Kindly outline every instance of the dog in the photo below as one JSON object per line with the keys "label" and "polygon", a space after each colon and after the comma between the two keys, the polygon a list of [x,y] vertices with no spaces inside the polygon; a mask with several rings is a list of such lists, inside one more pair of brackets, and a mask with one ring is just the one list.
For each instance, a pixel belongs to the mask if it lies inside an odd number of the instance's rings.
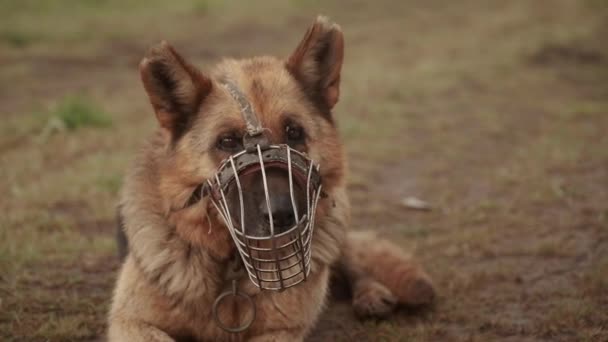
{"label": "dog", "polygon": [[[427,273],[397,246],[368,232],[349,232],[350,209],[346,188],[346,160],[332,111],[339,99],[344,40],[341,27],[321,15],[314,21],[293,53],[285,60],[272,57],[257,57],[243,60],[225,59],[211,73],[202,73],[165,42],[151,48],[140,64],[141,79],[160,126],[144,147],[125,176],[119,207],[120,226],[119,237],[124,257],[115,288],[109,316],[108,339],[115,341],[302,341],[314,326],[325,306],[331,273],[343,274],[352,292],[352,305],[358,316],[387,317],[399,304],[422,305],[433,301],[435,290]],[[220,207],[215,206],[214,196],[200,188],[216,175],[218,168],[241,152],[261,145],[255,143],[245,149],[244,139],[250,123],[243,114],[244,108],[251,111],[263,129],[266,142],[305,156],[320,166],[317,172],[321,183],[311,228],[310,252],[299,273],[304,281],[277,291],[264,289],[265,278],[254,279],[255,262],[238,262],[243,255],[256,256],[244,252]],[[259,170],[242,177],[241,205],[248,206],[242,217],[252,226],[247,234],[267,234],[269,217],[275,222],[271,229],[274,235],[297,222],[288,212],[296,207],[306,206],[302,183],[289,193],[291,173],[279,168],[268,168],[261,179]],[[228,188],[225,199],[229,209],[239,197]],[[266,203],[265,188],[278,195]]]}

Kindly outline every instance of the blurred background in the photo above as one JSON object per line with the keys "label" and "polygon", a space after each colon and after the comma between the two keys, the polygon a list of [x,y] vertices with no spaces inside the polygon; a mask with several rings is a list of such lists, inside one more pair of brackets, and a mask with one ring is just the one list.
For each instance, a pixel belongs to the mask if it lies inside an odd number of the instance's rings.
{"label": "blurred background", "polygon": [[[404,246],[420,258],[436,281],[441,297],[432,309],[421,311],[403,310],[390,321],[356,321],[347,304],[331,306],[310,341],[493,341],[497,340],[608,341],[608,11],[606,0],[502,1],[471,0],[341,1],[292,0],[288,1],[135,0],[0,0],[0,319],[0,341],[85,341],[103,339],[105,319],[118,265],[114,240],[114,211],[123,173],[145,138],[156,128],[156,121],[139,80],[137,64],[149,46],[165,38],[204,71],[224,56],[241,57],[268,54],[287,57],[317,14],[327,14],[342,26],[347,40],[341,99],[335,112],[350,158],[349,190],[353,201],[353,229],[372,228]],[[411,197],[427,202],[431,210],[419,210]]]}

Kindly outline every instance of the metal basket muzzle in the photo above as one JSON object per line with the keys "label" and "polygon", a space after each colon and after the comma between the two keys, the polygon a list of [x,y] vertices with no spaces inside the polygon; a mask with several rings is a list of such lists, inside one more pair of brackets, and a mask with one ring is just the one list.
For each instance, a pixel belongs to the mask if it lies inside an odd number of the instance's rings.
{"label": "metal basket muzzle", "polygon": [[[250,279],[258,288],[270,290],[282,290],[298,284],[306,280],[310,272],[311,248],[315,212],[321,193],[321,180],[318,166],[304,154],[285,145],[270,145],[264,148],[257,144],[254,148],[250,148],[231,156],[222,162],[214,178],[207,181],[210,190],[212,202],[221,215],[234,241]],[[270,233],[266,236],[254,236],[248,232],[245,216],[245,203],[243,195],[247,190],[242,187],[241,177],[245,174],[260,171],[262,180],[267,211],[272,214],[271,201],[272,194],[268,187],[267,172],[268,168],[279,168],[287,171],[289,190],[295,225],[281,232],[277,232],[274,216],[270,215],[269,224]],[[231,191],[238,191],[238,213],[231,212],[227,194],[231,186]],[[305,208],[298,208],[293,184],[297,184],[305,191]]]}

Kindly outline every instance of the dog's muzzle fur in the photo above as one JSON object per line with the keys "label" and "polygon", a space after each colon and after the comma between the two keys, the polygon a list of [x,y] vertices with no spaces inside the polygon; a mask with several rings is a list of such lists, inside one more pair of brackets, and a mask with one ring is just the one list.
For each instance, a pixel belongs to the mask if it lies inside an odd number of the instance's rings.
{"label": "dog's muzzle fur", "polygon": [[310,272],[311,246],[315,212],[321,193],[321,180],[318,166],[304,154],[286,145],[256,145],[229,157],[222,162],[215,177],[207,181],[207,186],[211,200],[221,215],[235,243],[251,281],[261,289],[274,290],[281,290],[305,281]]}

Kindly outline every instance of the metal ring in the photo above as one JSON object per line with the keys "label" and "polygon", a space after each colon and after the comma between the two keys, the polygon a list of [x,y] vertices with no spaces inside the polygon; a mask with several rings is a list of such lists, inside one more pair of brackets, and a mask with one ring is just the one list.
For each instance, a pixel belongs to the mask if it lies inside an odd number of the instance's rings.
{"label": "metal ring", "polygon": [[[215,321],[218,326],[224,330],[228,332],[235,333],[239,333],[244,331],[249,328],[254,321],[256,316],[256,307],[252,297],[243,292],[237,291],[233,288],[232,290],[228,290],[219,295],[214,302],[212,309],[212,313]],[[235,327],[230,327],[223,323],[220,319],[218,313],[218,307],[221,301],[226,297],[231,295],[236,296],[247,299],[252,309],[252,316],[250,320],[239,326]]]}

